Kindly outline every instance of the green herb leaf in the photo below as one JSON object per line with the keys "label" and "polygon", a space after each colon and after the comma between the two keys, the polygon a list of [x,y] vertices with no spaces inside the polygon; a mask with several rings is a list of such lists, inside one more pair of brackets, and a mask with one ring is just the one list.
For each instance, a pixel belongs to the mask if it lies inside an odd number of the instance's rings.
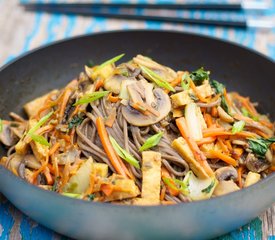
{"label": "green herb leaf", "polygon": [[50,144],[43,136],[34,134],[29,134],[29,135],[32,139],[34,141],[42,145],[49,146],[50,146]]}
{"label": "green herb leaf", "polygon": [[210,193],[212,189],[215,185],[215,184],[216,183],[214,179],[209,186],[204,189],[201,190],[202,193],[206,193],[206,194]]}
{"label": "green herb leaf", "polygon": [[124,56],[126,54],[121,54],[113,58],[106,61],[97,67],[95,71],[101,70],[103,68],[108,65],[112,64],[116,62]]}
{"label": "green herb leaf", "polygon": [[3,130],[3,122],[1,118],[0,119],[0,134]]}
{"label": "green herb leaf", "polygon": [[161,76],[160,76],[153,71],[148,68],[144,66],[140,66],[142,71],[147,75],[150,80],[156,83],[159,87],[164,88],[170,91],[175,92],[175,89],[166,81],[161,78]]}
{"label": "green herb leaf", "polygon": [[232,129],[232,133],[235,134],[242,131],[245,125],[245,122],[241,120],[242,121],[239,121],[234,123]]}
{"label": "green herb leaf", "polygon": [[242,114],[247,117],[249,117],[249,113],[247,109],[244,107],[242,107],[241,110]]}
{"label": "green herb leaf", "polygon": [[270,144],[275,142],[275,137],[267,139],[262,138],[254,139],[248,139],[249,147],[252,151],[255,154],[259,157],[260,157],[264,158],[267,151],[270,145]]}
{"label": "green herb leaf", "polygon": [[139,151],[144,151],[157,145],[158,145],[158,144],[160,141],[164,133],[162,132],[160,132],[148,138],[145,142],[139,149]]}
{"label": "green herb leaf", "polygon": [[210,84],[211,84],[211,86],[215,89],[217,94],[222,94],[221,97],[221,106],[229,115],[229,108],[225,98],[223,94],[224,94],[224,90],[225,86],[217,81],[216,80],[212,80]]}
{"label": "green herb leaf", "polygon": [[90,103],[99,99],[105,96],[110,92],[108,91],[99,91],[95,92],[92,92],[94,93],[84,95],[84,96],[77,101],[73,106],[75,106],[83,104]]}
{"label": "green herb leaf", "polygon": [[184,90],[188,90],[190,87],[190,80],[189,76],[187,72],[185,72],[182,77],[181,84],[181,85]]}
{"label": "green herb leaf", "polygon": [[71,128],[76,127],[81,124],[84,119],[84,117],[76,116],[74,117],[73,117],[71,121],[70,121],[68,125],[68,129],[73,129]]}
{"label": "green herb leaf", "polygon": [[201,67],[201,68],[197,70],[192,72],[190,75],[190,77],[193,81],[195,85],[200,85],[202,84],[204,80],[209,80],[210,71],[205,71],[203,67]]}
{"label": "green herb leaf", "polygon": [[82,199],[82,194],[75,193],[63,192],[64,193],[60,193],[63,195],[71,198]]}
{"label": "green herb leaf", "polygon": [[40,119],[39,122],[28,131],[27,135],[31,135],[37,131],[40,127],[46,123],[48,119],[52,116],[53,112],[53,111],[49,113]]}
{"label": "green herb leaf", "polygon": [[117,154],[127,162],[137,168],[140,169],[140,166],[138,160],[136,160],[133,156],[120,146],[112,136],[109,137],[113,147],[114,147],[115,150]]}
{"label": "green herb leaf", "polygon": [[188,195],[189,193],[188,185],[189,187],[188,181],[182,181],[177,179],[173,179],[176,184],[179,185],[179,189],[184,195]]}

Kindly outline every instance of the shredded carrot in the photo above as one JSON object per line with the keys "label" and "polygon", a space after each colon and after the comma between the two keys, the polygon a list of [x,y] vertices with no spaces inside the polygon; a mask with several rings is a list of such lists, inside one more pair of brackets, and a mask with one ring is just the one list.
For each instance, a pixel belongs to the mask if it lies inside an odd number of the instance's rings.
{"label": "shredded carrot", "polygon": [[219,139],[217,140],[219,145],[224,153],[229,154],[229,151],[226,145],[221,138],[217,138]]}
{"label": "shredded carrot", "polygon": [[210,114],[206,113],[205,115],[204,113],[204,118],[208,128],[210,128],[213,124],[212,118]]}
{"label": "shredded carrot", "polygon": [[226,101],[230,108],[231,107],[232,107],[233,104],[232,103],[227,94],[227,92],[226,88],[224,88],[224,92],[223,93]]}
{"label": "shredded carrot", "polygon": [[47,165],[43,171],[44,175],[45,175],[46,179],[48,185],[52,185],[54,181],[51,174],[50,175],[50,171]]}
{"label": "shredded carrot", "polygon": [[237,147],[233,149],[232,153],[232,157],[235,159],[239,160],[239,159],[243,153],[244,149],[243,151],[243,148],[239,148]]}
{"label": "shredded carrot", "polygon": [[204,169],[209,176],[213,176],[213,171],[209,165],[204,154],[202,153],[194,139],[190,136],[186,123],[186,121],[184,117],[182,117],[177,119],[176,120],[176,124],[181,134],[186,141],[194,155],[195,158]]}
{"label": "shredded carrot", "polygon": [[263,120],[259,120],[260,123],[265,126],[271,129],[273,129],[274,124],[270,122]]}
{"label": "shredded carrot", "polygon": [[116,113],[116,108],[113,108],[111,111],[111,112],[105,121],[105,125],[109,127],[112,127],[116,119],[117,114]]}
{"label": "shredded carrot", "polygon": [[71,131],[70,136],[70,141],[72,145],[74,143],[74,139],[75,131],[76,131],[74,127]]}
{"label": "shredded carrot", "polygon": [[32,183],[35,183],[38,175],[42,172],[44,171],[48,164],[49,160],[49,156],[47,153],[45,161],[38,170],[35,171],[32,176]]}
{"label": "shredded carrot", "polygon": [[114,189],[113,185],[109,184],[102,184],[101,187],[101,191],[107,196],[109,196],[113,193]]}
{"label": "shredded carrot", "polygon": [[213,117],[217,117],[218,115],[217,107],[212,107],[211,110],[211,114]]}
{"label": "shredded carrot", "polygon": [[[172,87],[174,87],[180,84],[181,82],[182,77],[184,73],[185,72],[181,72],[174,80],[169,83]],[[164,91],[168,94],[170,91],[171,90],[165,89]]]}
{"label": "shredded carrot", "polygon": [[101,88],[104,84],[104,82],[103,78],[99,78],[99,79],[95,81],[94,90],[96,91]]}
{"label": "shredded carrot", "polygon": [[120,100],[118,96],[112,96],[112,93],[109,93],[108,96],[107,100],[113,103],[115,103],[119,101]]}
{"label": "shredded carrot", "polygon": [[267,134],[256,128],[251,127],[247,127],[247,129],[252,131],[259,135],[260,136],[264,138],[269,138],[269,136]]}
{"label": "shredded carrot", "polygon": [[271,171],[275,171],[275,166],[272,166],[268,169]]}
{"label": "shredded carrot", "polygon": [[169,179],[169,181],[173,187],[167,185],[168,190],[172,196],[176,196],[180,193],[175,183],[171,177],[169,173],[165,167],[162,167],[161,170],[162,179],[165,178]]}
{"label": "shredded carrot", "polygon": [[207,144],[212,143],[217,139],[214,137],[205,137],[207,138],[203,138],[200,140],[199,140],[195,142],[199,145],[198,146],[204,145],[202,144]]}
{"label": "shredded carrot", "polygon": [[50,106],[52,105],[47,105],[49,104],[46,105],[41,108],[40,109],[37,113],[35,117],[35,119],[39,120],[41,117],[41,115],[42,113],[52,107]]}
{"label": "shredded carrot", "polygon": [[53,155],[58,149],[60,147],[60,143],[58,142],[56,142],[51,148],[49,151],[49,156]]}
{"label": "shredded carrot", "polygon": [[242,180],[242,176],[244,168],[243,166],[240,166],[237,171],[238,175],[238,184],[241,189],[243,186]]}
{"label": "shredded carrot", "polygon": [[164,185],[161,190],[160,196],[160,200],[163,201],[165,196],[166,188]]}
{"label": "shredded carrot", "polygon": [[107,155],[113,166],[117,172],[125,177],[129,176],[130,178],[130,174],[128,170],[113,148],[109,139],[108,134],[105,127],[103,119],[100,117],[99,116],[96,120],[96,125],[98,133],[100,139],[104,149]]}
{"label": "shredded carrot", "polygon": [[211,158],[216,158],[221,160],[235,167],[238,165],[237,161],[231,157],[225,154],[220,151],[211,149],[212,150],[209,150],[206,154],[207,157],[213,159]]}
{"label": "shredded carrot", "polygon": [[192,90],[193,90],[195,94],[201,102],[207,102],[207,99],[206,99],[202,96],[201,95],[197,88],[191,78],[190,80],[190,86]]}
{"label": "shredded carrot", "polygon": [[84,195],[85,196],[89,195],[89,194],[93,193],[94,185],[95,185],[96,175],[96,171],[92,171],[92,174],[91,172],[90,177],[89,186]]}
{"label": "shredded carrot", "polygon": [[148,110],[142,106],[141,107],[140,103],[135,103],[131,104],[132,107],[138,111],[144,114],[145,115],[149,115],[150,114]]}
{"label": "shredded carrot", "polygon": [[226,140],[225,143],[230,152],[233,150],[230,140]]}
{"label": "shredded carrot", "polygon": [[245,137],[243,138],[250,137],[254,137],[257,135],[251,132],[244,131],[233,134],[232,132],[225,131],[225,129],[223,128],[208,128],[203,130],[203,136],[204,138],[208,137],[223,136],[228,136],[235,135],[239,137]]}
{"label": "shredded carrot", "polygon": [[64,187],[67,183],[69,181],[69,177],[70,171],[69,173],[70,167],[70,163],[68,160],[65,164],[64,168],[63,169],[61,182],[59,190],[59,192],[63,192],[62,191]]}
{"label": "shredded carrot", "polygon": [[72,90],[69,88],[64,91],[62,101],[60,106],[59,117],[60,122],[63,118],[65,112],[66,106],[72,93]]}
{"label": "shredded carrot", "polygon": [[77,105],[74,110],[70,117],[71,118],[75,116],[78,112],[81,105]]}

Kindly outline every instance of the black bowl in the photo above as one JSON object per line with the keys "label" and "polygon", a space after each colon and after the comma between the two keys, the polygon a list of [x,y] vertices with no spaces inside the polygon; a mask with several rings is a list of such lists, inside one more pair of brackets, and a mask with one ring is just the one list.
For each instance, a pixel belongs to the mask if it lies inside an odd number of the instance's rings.
{"label": "black bowl", "polygon": [[[1,69],[0,74],[0,110],[2,118],[6,118],[11,111],[22,113],[22,104],[54,88],[62,87],[70,80],[76,77],[90,58],[98,63],[122,53],[127,53],[124,59],[129,59],[139,53],[152,57],[159,62],[177,69],[183,69],[194,70],[202,66],[210,70],[213,78],[225,83],[229,90],[235,90],[245,95],[250,96],[253,101],[259,102],[262,112],[268,112],[274,119],[274,87],[275,65],[272,61],[257,53],[242,47],[219,40],[197,35],[176,32],[139,30],[141,31],[110,32],[79,37],[53,44],[34,51],[14,61]],[[0,166],[0,190],[11,202],[23,212],[40,223],[60,233],[74,238],[85,239],[179,239],[203,239],[215,237],[233,230],[245,224],[257,216],[274,202],[275,196],[274,186],[275,174],[250,187],[228,195],[209,200],[170,206],[141,207],[137,206],[120,206],[107,204],[86,202],[65,197],[38,188],[29,184],[15,176],[4,168]],[[5,150],[1,147],[0,156],[4,155]]]}

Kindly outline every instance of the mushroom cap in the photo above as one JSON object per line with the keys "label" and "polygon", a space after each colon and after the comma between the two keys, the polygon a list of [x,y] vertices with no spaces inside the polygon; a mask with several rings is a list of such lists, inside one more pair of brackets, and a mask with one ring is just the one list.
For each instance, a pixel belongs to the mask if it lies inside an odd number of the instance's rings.
{"label": "mushroom cap", "polygon": [[11,127],[7,124],[3,124],[3,129],[1,133],[0,134],[0,142],[1,142],[5,145],[9,147],[13,145],[18,141],[18,137],[15,135],[11,129]]}
{"label": "mushroom cap", "polygon": [[270,165],[270,161],[269,163],[266,159],[262,159],[255,156],[254,154],[250,153],[249,153],[246,158],[245,162],[246,166],[250,171],[258,173],[263,171],[267,169]]}
{"label": "mushroom cap", "polygon": [[236,169],[235,168],[231,166],[226,166],[228,167],[223,167],[216,170],[215,173],[217,180],[221,181],[228,180],[232,180],[237,179],[238,174]]}
{"label": "mushroom cap", "polygon": [[171,109],[171,102],[169,96],[162,89],[158,88],[157,88],[153,90],[153,91],[155,98],[155,107],[153,108],[159,112],[159,116],[156,116],[152,114],[149,115],[145,115],[133,108],[129,105],[125,106],[122,107],[122,114],[129,124],[136,126],[147,126],[158,122],[164,118],[168,115]]}

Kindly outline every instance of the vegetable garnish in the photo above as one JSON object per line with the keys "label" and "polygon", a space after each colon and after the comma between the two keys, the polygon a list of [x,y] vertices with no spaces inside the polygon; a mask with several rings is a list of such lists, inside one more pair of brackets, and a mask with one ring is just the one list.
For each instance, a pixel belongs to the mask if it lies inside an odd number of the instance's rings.
{"label": "vegetable garnish", "polygon": [[126,54],[121,54],[117,56],[104,62],[95,69],[95,71],[97,71],[101,69],[110,64],[112,64],[116,62],[124,56]]}
{"label": "vegetable garnish", "polygon": [[29,135],[32,139],[34,141],[42,145],[49,146],[50,146],[50,144],[43,136],[34,134],[29,134]]}
{"label": "vegetable garnish", "polygon": [[247,117],[249,117],[249,113],[247,109],[244,107],[242,107],[241,110],[242,114]]}
{"label": "vegetable garnish", "polygon": [[0,134],[3,130],[3,123],[1,117],[0,120]]}
{"label": "vegetable garnish", "polygon": [[50,117],[51,117],[54,112],[53,111],[49,113],[40,119],[37,124],[30,129],[27,134],[28,135],[30,135],[36,132],[41,126],[45,124]]}
{"label": "vegetable garnish", "polygon": [[73,106],[76,106],[82,104],[90,103],[99,99],[107,95],[108,93],[109,95],[109,91],[96,91],[98,92],[94,92],[90,94],[87,94],[85,95],[76,102],[75,102]]}
{"label": "vegetable garnish", "polygon": [[194,71],[190,74],[190,78],[192,79],[195,84],[196,85],[200,85],[202,84],[204,80],[209,80],[210,71],[205,71],[203,67],[200,68],[195,71]]}
{"label": "vegetable garnish", "polygon": [[188,195],[189,193],[188,185],[189,186],[187,179],[188,180],[186,177],[183,181],[182,181],[174,178],[173,180],[179,187],[179,191],[181,191],[184,195]]}
{"label": "vegetable garnish", "polygon": [[224,96],[224,92],[225,86],[217,81],[216,80],[212,80],[211,82],[211,86],[215,89],[217,94],[222,94],[221,99],[221,106],[229,115],[229,109],[228,105]]}
{"label": "vegetable garnish", "polygon": [[245,122],[241,120],[242,121],[235,122],[233,125],[232,129],[232,133],[234,134],[238,132],[241,132],[243,129],[245,125]]}
{"label": "vegetable garnish", "polygon": [[164,133],[162,132],[160,132],[148,138],[145,142],[139,149],[139,151],[144,151],[157,145],[158,145],[158,144],[160,141]]}
{"label": "vegetable garnish", "polygon": [[181,85],[184,90],[188,90],[190,87],[190,80],[189,76],[190,77],[188,73],[186,72],[182,75],[181,84]]}
{"label": "vegetable garnish", "polygon": [[119,145],[115,139],[111,136],[109,136],[109,137],[114,149],[115,149],[116,153],[127,162],[137,168],[140,169],[140,166],[138,160],[137,160],[129,153]]}
{"label": "vegetable garnish", "polygon": [[204,189],[201,190],[202,193],[210,193],[214,186],[215,186],[216,182],[214,179],[209,186]]}
{"label": "vegetable garnish", "polygon": [[267,139],[260,138],[258,139],[248,139],[249,147],[252,151],[254,153],[258,156],[264,158],[267,151],[270,145],[271,144],[275,142],[275,137]]}
{"label": "vegetable garnish", "polygon": [[164,88],[170,91],[175,92],[175,89],[166,81],[161,78],[161,76],[160,76],[153,71],[148,68],[144,66],[140,66],[142,71],[148,75],[149,79],[154,82],[160,87]]}
{"label": "vegetable garnish", "polygon": [[76,127],[81,124],[84,119],[84,117],[76,116],[74,117],[73,117],[71,121],[70,121],[68,125],[68,129],[73,129],[71,128]]}

